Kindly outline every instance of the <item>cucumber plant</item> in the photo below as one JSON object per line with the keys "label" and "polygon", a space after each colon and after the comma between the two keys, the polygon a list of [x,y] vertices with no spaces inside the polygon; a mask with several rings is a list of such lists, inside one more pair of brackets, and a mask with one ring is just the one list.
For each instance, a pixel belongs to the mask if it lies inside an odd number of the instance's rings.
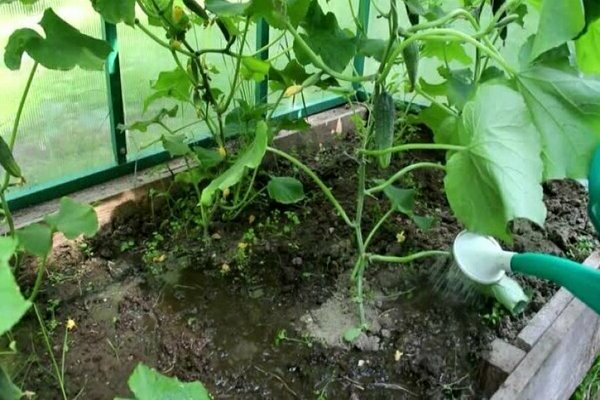
{"label": "cucumber plant", "polygon": [[[447,2],[436,0],[372,1],[377,16],[388,25],[386,38],[372,37],[357,16],[354,3],[348,3],[353,16],[350,29],[343,29],[334,13],[324,11],[325,2],[316,0],[251,0],[243,3],[217,0],[175,2],[171,0],[126,0],[117,2],[93,1],[94,8],[110,23],[126,23],[160,45],[174,61],[176,70],[160,73],[148,102],[167,97],[190,105],[209,130],[215,145],[212,150],[190,146],[178,129],[167,126],[166,119],[177,114],[178,108],[164,109],[153,118],[129,125],[128,129],[144,130],[156,123],[166,131],[159,139],[171,154],[188,158],[194,163],[181,179],[194,186],[206,236],[214,213],[221,208],[232,217],[267,188],[255,189],[257,172],[267,152],[288,162],[315,182],[343,220],[355,232],[356,260],[352,275],[355,282],[361,327],[368,325],[364,314],[363,273],[371,263],[406,263],[425,257],[448,253],[442,250],[426,250],[402,256],[372,253],[371,244],[381,228],[396,212],[407,216],[423,230],[431,224],[432,218],[415,214],[415,188],[399,187],[400,180],[419,168],[445,171],[444,189],[454,215],[467,229],[510,241],[509,221],[524,217],[542,226],[546,215],[541,184],[547,179],[584,178],[600,134],[600,64],[596,47],[600,9],[593,0],[467,0]],[[274,135],[283,127],[300,128],[305,123],[274,118],[284,98],[303,95],[307,87],[340,91],[341,84],[351,84],[355,92],[367,93],[368,120],[358,123],[359,142],[355,150],[357,185],[355,208],[347,211],[316,173],[297,158],[273,146]],[[402,143],[392,129],[395,117],[391,96],[397,92],[426,105],[411,121],[426,124],[434,133],[434,142]],[[64,35],[51,40],[50,32],[45,40],[22,35],[9,43],[7,64],[16,65],[24,50],[39,63],[49,54],[36,51],[40,41],[48,47],[60,43]],[[445,155],[445,163],[420,162],[389,172],[391,156],[415,150],[437,151]],[[296,179],[272,180],[267,191],[275,200],[290,203],[303,197],[301,184]],[[277,95],[274,103],[254,104],[244,89],[250,82],[266,80]],[[274,34],[272,41],[256,52],[247,45],[250,26],[264,20]],[[197,29],[217,29],[223,37],[223,47],[192,46],[188,37]],[[388,204],[388,211],[372,226],[365,226],[365,199],[370,196]],[[218,73],[209,62],[210,56],[231,61],[228,89],[214,86]],[[364,75],[347,72],[356,57],[365,57],[377,68]],[[89,68],[96,60],[73,60],[66,56],[63,61]],[[237,135],[237,151],[227,150],[230,133]],[[165,37],[159,37],[147,27],[150,23],[163,28]],[[381,167],[373,176],[367,176],[367,166],[375,162]],[[289,63],[280,70],[273,61],[285,56]],[[270,49],[279,49],[271,58],[260,57]],[[524,23],[531,35],[521,41]],[[87,56],[95,55],[101,47],[93,46]],[[425,66],[434,73],[418,76]],[[518,57],[506,55],[519,47]]]}

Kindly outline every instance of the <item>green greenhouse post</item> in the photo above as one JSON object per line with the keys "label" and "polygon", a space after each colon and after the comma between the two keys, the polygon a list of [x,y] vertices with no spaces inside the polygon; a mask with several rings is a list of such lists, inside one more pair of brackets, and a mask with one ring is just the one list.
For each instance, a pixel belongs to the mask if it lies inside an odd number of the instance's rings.
{"label": "green greenhouse post", "polygon": [[[370,13],[370,0],[359,0],[358,20],[362,24],[362,28],[366,34],[368,32]],[[354,67],[356,75],[363,75],[365,67],[365,56],[357,55],[354,60]],[[363,86],[359,83],[354,83],[353,86],[356,91],[357,89],[357,99],[361,101],[365,99],[365,92]]]}
{"label": "green greenhouse post", "polygon": [[106,63],[106,74],[111,136],[114,158],[116,163],[120,165],[127,163],[127,145],[125,132],[119,128],[125,124],[125,118],[120,69],[120,64],[118,48],[117,30],[116,25],[103,21],[103,35],[105,40],[109,43],[112,48],[112,52],[109,56]]}
{"label": "green greenhouse post", "polygon": [[[269,43],[269,26],[263,19],[257,24],[256,35],[256,50],[260,49],[265,46]],[[259,104],[268,102],[268,79],[265,78],[264,80],[256,84],[255,93],[255,103]],[[270,50],[266,49],[257,55],[262,60],[268,60]]]}

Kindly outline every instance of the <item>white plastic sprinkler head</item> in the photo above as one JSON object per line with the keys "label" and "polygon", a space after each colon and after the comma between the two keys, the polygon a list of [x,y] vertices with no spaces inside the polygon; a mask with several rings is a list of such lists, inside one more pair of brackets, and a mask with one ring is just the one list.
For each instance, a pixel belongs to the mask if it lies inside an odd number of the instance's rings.
{"label": "white plastic sprinkler head", "polygon": [[453,245],[453,255],[456,262],[461,271],[468,277],[474,281],[485,285],[489,285],[497,283],[504,277],[505,273],[511,271],[511,259],[515,253],[504,251],[496,240],[491,237],[481,235],[466,231],[462,231],[456,238]]}

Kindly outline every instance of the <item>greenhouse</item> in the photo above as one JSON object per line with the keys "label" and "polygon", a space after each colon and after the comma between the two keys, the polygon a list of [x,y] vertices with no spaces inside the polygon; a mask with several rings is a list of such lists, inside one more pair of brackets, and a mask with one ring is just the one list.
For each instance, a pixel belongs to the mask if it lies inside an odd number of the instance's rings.
{"label": "greenhouse", "polygon": [[0,0],[0,89],[0,381],[0,400],[337,399],[474,399],[593,400],[600,396],[600,3],[587,0]]}

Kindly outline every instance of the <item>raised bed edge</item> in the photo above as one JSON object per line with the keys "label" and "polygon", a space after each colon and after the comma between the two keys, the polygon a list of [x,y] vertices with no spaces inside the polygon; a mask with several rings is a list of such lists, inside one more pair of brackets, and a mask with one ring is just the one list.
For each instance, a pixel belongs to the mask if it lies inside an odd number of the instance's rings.
{"label": "raised bed edge", "polygon": [[[495,393],[491,396],[492,400],[540,399],[549,400],[557,400],[568,399],[574,392],[585,376],[600,351],[600,316],[564,289],[560,289],[519,334],[514,346],[499,339],[496,340],[487,359],[489,365],[486,372],[487,386],[492,387],[499,377],[502,382]],[[596,268],[600,267],[600,251],[596,251],[585,260],[585,264]]]}

